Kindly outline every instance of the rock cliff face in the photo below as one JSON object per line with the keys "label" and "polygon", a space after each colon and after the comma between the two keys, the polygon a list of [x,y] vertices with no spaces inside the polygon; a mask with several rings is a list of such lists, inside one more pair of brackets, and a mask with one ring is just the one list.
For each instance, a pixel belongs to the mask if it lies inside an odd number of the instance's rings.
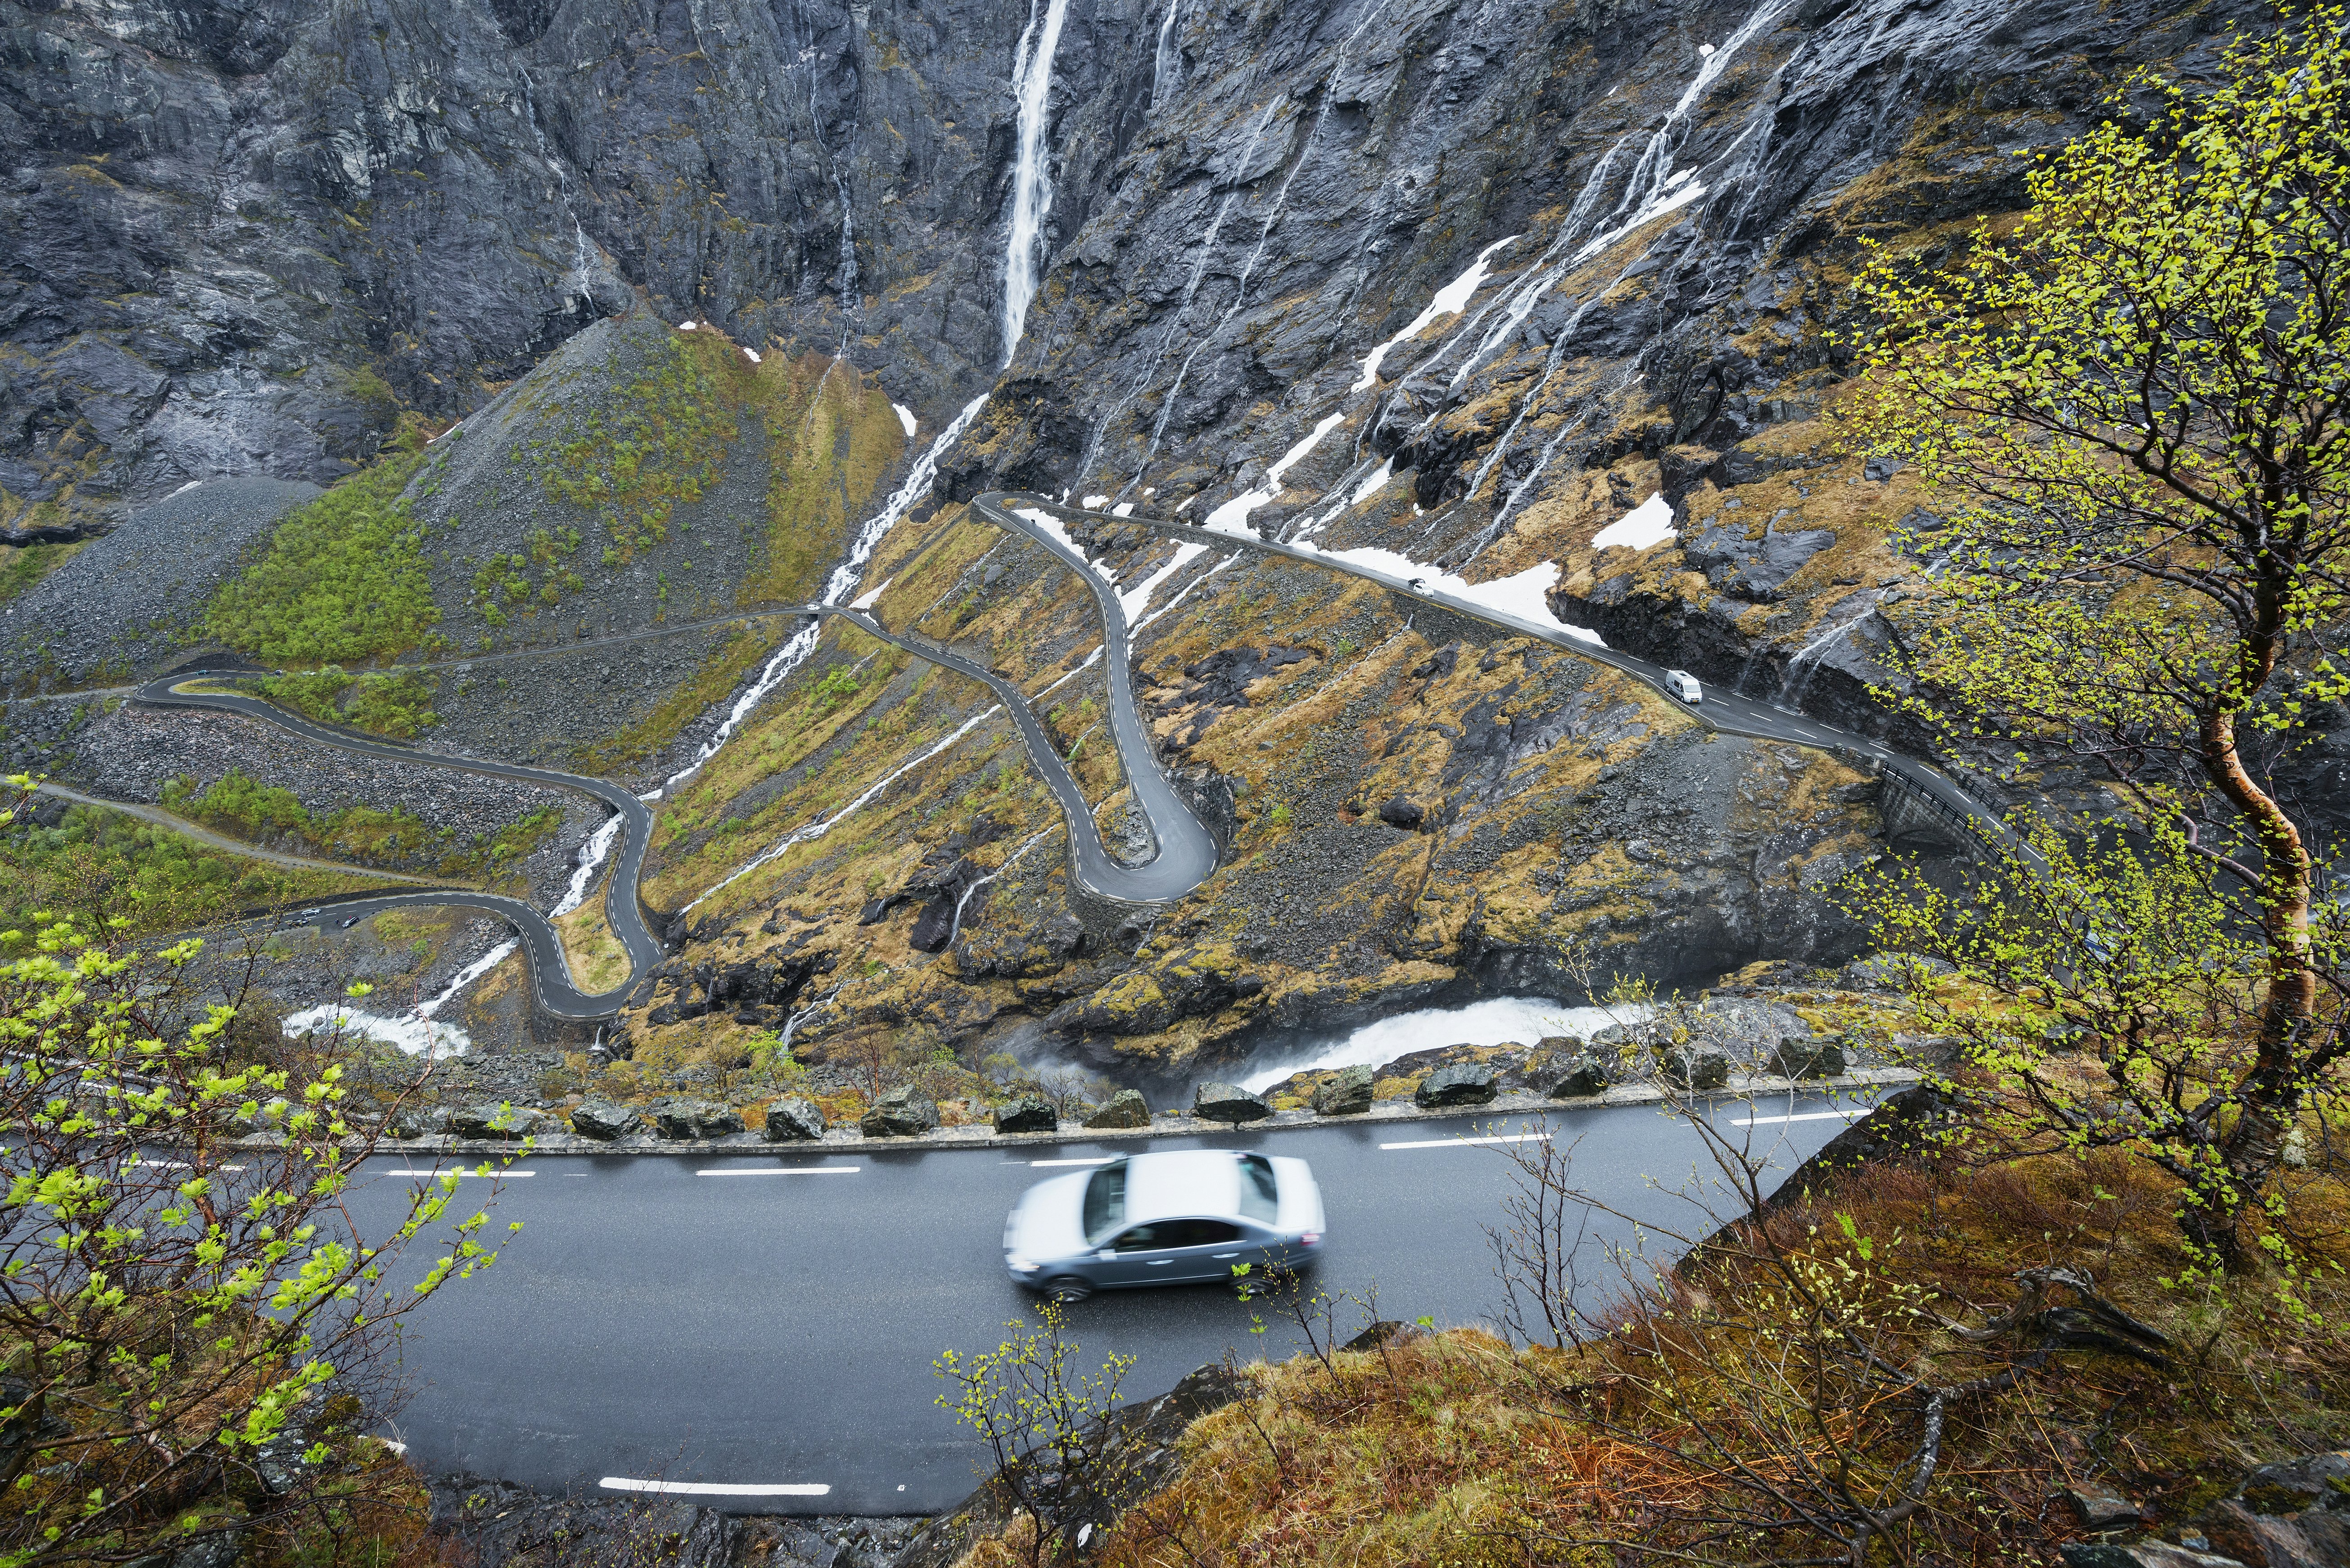
{"label": "rock cliff face", "polygon": [[[491,438],[420,475],[409,497],[450,562],[433,589],[464,651],[664,625],[669,556],[702,556],[697,605],[805,593],[846,550],[886,624],[955,643],[1034,693],[1116,846],[1144,855],[1100,722],[1097,622],[1070,571],[958,504],[998,485],[1398,556],[1482,583],[1504,578],[1615,645],[1870,728],[1884,722],[1864,693],[1929,561],[1887,542],[1922,506],[1909,476],[1837,453],[1849,275],[1865,238],[1923,256],[2021,202],[2022,153],[2075,134],[2135,65],[2197,66],[2233,0],[1796,0],[1419,4],[1406,0],[951,0],[935,5],[725,0],[338,0],[328,5],[0,4],[0,523],[24,542],[172,516],[155,498],[223,474],[326,483],[371,458],[404,408],[472,421]],[[1693,980],[1762,956],[1837,958],[1857,940],[1822,895],[1882,842],[1867,782],[1825,753],[1713,739],[1638,687],[1543,644],[1498,639],[1331,574],[1105,527],[1079,543],[1138,604],[1134,658],[1166,763],[1226,844],[1216,878],[1155,915],[1094,906],[1066,886],[1066,832],[983,691],[841,625],[656,657],[586,651],[533,664],[534,719],[449,675],[437,700],[461,742],[573,756],[652,784],[748,691],[769,693],[660,812],[647,890],[682,948],[631,1027],[675,1042],[792,1025],[795,1045],[848,1050],[878,1033],[962,1046],[1024,1041],[1184,1071],[1263,1038],[1477,985],[1568,986],[1576,953],[1654,977]],[[677,348],[686,320],[719,352],[763,355],[704,510],[528,627],[484,622],[465,546],[506,550],[568,523],[521,454]],[[826,968],[791,1007],[729,1006],[694,980],[776,954]],[[910,423],[902,454],[869,435],[885,400]],[[883,493],[934,459],[939,481],[884,508]],[[93,572],[70,602],[127,621]],[[827,506],[777,499],[807,474]]]}

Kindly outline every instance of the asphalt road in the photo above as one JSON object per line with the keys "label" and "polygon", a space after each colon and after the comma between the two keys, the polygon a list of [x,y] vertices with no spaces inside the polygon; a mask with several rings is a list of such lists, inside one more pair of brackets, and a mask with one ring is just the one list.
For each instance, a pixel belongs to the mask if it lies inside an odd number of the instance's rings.
{"label": "asphalt road", "polygon": [[[1538,639],[1598,663],[1629,673],[1671,699],[1662,666],[1567,635],[1558,629],[1443,591],[1415,587],[1412,579],[1250,534],[1226,533],[1141,515],[1121,516],[1074,508],[1032,493],[989,493],[973,504],[990,520],[1044,538],[1038,531],[1015,521],[1006,523],[1012,504],[1035,508],[1059,517],[1140,526],[1170,537],[1222,549],[1243,549],[1283,557],[1373,582],[1399,595],[1497,627],[1516,636]],[[1799,711],[1752,700],[1716,687],[1706,689],[1702,701],[1689,709],[1697,721],[1725,732],[1846,752],[1876,769],[1895,774],[1984,838],[2006,845],[2036,863],[2037,858],[1998,817],[1940,772],[1893,752],[1873,740]]]}
{"label": "asphalt road", "polygon": [[[374,895],[332,901],[336,917],[364,916],[402,907],[455,907],[479,909],[503,918],[514,928],[526,955],[535,999],[552,1016],[580,1020],[608,1017],[619,1008],[631,984],[660,961],[661,949],[644,925],[637,891],[650,826],[650,815],[632,793],[608,781],[553,771],[447,755],[378,742],[312,722],[257,697],[231,692],[187,691],[184,687],[208,678],[206,671],[180,670],[139,687],[132,699],[145,706],[211,709],[241,713],[303,738],[354,754],[411,764],[426,764],[584,794],[610,805],[624,819],[620,840],[611,855],[605,902],[608,926],[631,961],[630,976],[619,986],[602,993],[584,993],[572,982],[558,935],[544,915],[524,900],[473,891],[437,891]],[[221,671],[220,680],[252,671]]]}
{"label": "asphalt road", "polygon": [[[944,1349],[992,1349],[1008,1320],[1034,1307],[1001,1268],[1001,1225],[1022,1189],[1059,1171],[1037,1161],[1091,1161],[1124,1149],[1075,1141],[1014,1150],[888,1149],[697,1158],[534,1157],[497,1190],[492,1231],[523,1220],[495,1266],[430,1302],[409,1324],[406,1368],[413,1398],[394,1428],[428,1473],[461,1469],[555,1490],[648,1481],[736,1511],[884,1513],[940,1511],[972,1490],[975,1449],[937,1406],[931,1359]],[[1483,1226],[1497,1223],[1511,1167],[1494,1147],[1461,1146],[1459,1138],[1528,1128],[1449,1119],[1243,1132],[1153,1146],[1260,1147],[1310,1159],[1325,1191],[1330,1223],[1320,1282],[1331,1291],[1376,1291],[1380,1316],[1477,1324],[1499,1300]],[[1290,1332],[1250,1333],[1251,1309],[1218,1285],[1105,1293],[1070,1310],[1071,1334],[1092,1366],[1113,1350],[1139,1357],[1127,1387],[1146,1398],[1230,1348],[1243,1359],[1292,1354]],[[1689,1211],[1664,1189],[1683,1187],[1701,1156],[1696,1133],[1648,1106],[1558,1112],[1548,1125],[1575,1147],[1578,1181],[1643,1219],[1688,1226]],[[1854,1110],[1806,1096],[1714,1106],[1717,1123],[1756,1117],[1749,1135],[1784,1170],[1840,1131]],[[391,1159],[353,1198],[362,1224],[383,1225],[411,1179]],[[1626,1226],[1595,1224],[1586,1262],[1600,1289],[1612,1280],[1601,1240],[1625,1240]]]}

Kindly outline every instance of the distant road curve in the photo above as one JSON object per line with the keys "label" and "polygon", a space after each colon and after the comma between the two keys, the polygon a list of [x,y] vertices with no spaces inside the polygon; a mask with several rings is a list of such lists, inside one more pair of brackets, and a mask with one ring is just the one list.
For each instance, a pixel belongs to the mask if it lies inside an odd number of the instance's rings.
{"label": "distant road curve", "polygon": [[584,993],[572,981],[558,933],[545,915],[525,900],[490,893],[453,889],[385,894],[335,900],[329,907],[345,915],[363,916],[408,906],[472,908],[497,916],[514,928],[526,955],[534,996],[541,1009],[554,1017],[577,1021],[608,1018],[620,1007],[632,985],[660,960],[661,949],[644,924],[638,888],[651,821],[644,804],[622,786],[582,775],[442,754],[375,741],[312,722],[257,697],[237,692],[190,690],[205,680],[251,675],[251,670],[179,670],[138,686],[131,700],[146,707],[226,711],[262,722],[310,742],[379,760],[441,767],[589,795],[612,807],[622,818],[621,837],[612,855],[604,900],[608,926],[631,961],[629,978],[607,992]]}
{"label": "distant road curve", "polygon": [[1936,811],[1990,845],[2001,846],[2036,866],[2041,860],[1998,815],[1943,774],[1867,738],[1813,717],[1717,689],[1709,690],[1701,704],[1683,705],[1666,684],[1663,667],[1472,600],[1415,586],[1416,580],[1250,534],[1218,531],[1141,515],[1119,516],[1072,507],[1033,493],[995,492],[983,494],[972,504],[993,522],[1040,537],[1040,531],[1014,517],[1012,507],[1032,508],[1071,521],[1142,527],[1166,536],[1223,549],[1245,549],[1361,578],[1403,597],[1496,627],[1514,636],[1533,638],[1635,677],[1711,729],[1736,735],[1844,752],[1928,798]]}

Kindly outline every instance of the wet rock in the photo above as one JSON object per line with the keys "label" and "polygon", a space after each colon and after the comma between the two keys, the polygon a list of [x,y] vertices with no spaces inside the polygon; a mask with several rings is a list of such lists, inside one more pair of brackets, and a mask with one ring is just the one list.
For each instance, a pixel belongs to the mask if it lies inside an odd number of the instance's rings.
{"label": "wet rock", "polygon": [[744,1132],[744,1122],[739,1113],[719,1102],[701,1099],[660,1100],[650,1107],[657,1136],[665,1140],[683,1141],[723,1137]]}
{"label": "wet rock", "polygon": [[1727,1084],[1731,1069],[1730,1058],[1721,1052],[1690,1047],[1668,1048],[1659,1055],[1659,1070],[1670,1084],[1686,1090],[1700,1092],[1721,1088]]}
{"label": "wet rock", "polygon": [[1084,1124],[1087,1127],[1107,1129],[1129,1129],[1149,1127],[1152,1115],[1144,1097],[1138,1090],[1121,1089],[1087,1117]]}
{"label": "wet rock", "polygon": [[1492,1067],[1480,1064],[1461,1064],[1440,1067],[1429,1074],[1414,1091],[1414,1102],[1424,1110],[1490,1103],[1497,1096],[1496,1075]]}
{"label": "wet rock", "polygon": [[1552,1099],[1586,1098],[1603,1094],[1613,1085],[1613,1075],[1607,1058],[1598,1052],[1586,1051],[1552,1057],[1546,1065],[1550,1081],[1542,1092]]}
{"label": "wet rock", "polygon": [[1847,1072],[1848,1064],[1843,1043],[1837,1036],[1784,1036],[1773,1050],[1770,1061],[1771,1070],[1792,1080],[1839,1076]]}
{"label": "wet rock", "polygon": [[1779,530],[1773,517],[1759,538],[1747,538],[1743,525],[1733,523],[1707,527],[1683,544],[1683,556],[1691,567],[1706,573],[1710,584],[1719,591],[1744,599],[1766,603],[1777,597],[1777,592],[1811,557],[1836,542],[1832,530]]}
{"label": "wet rock", "polygon": [[2058,1548],[2066,1568],[2248,1568],[2241,1559],[2201,1552],[2158,1541],[2147,1541],[2125,1545],[2102,1542],[2066,1542]]}
{"label": "wet rock", "polygon": [[1378,814],[1382,821],[1393,827],[1408,830],[1417,829],[1425,818],[1425,810],[1419,804],[1400,794],[1390,798],[1379,806]]}
{"label": "wet rock", "polygon": [[518,1140],[538,1132],[545,1118],[536,1110],[509,1105],[482,1103],[454,1107],[450,1114],[449,1127],[452,1134],[462,1138],[497,1140]]}
{"label": "wet rock", "polygon": [[1051,1103],[1038,1096],[1024,1096],[995,1106],[993,1116],[993,1127],[997,1133],[1032,1133],[1055,1131],[1058,1125],[1058,1115]]}
{"label": "wet rock", "polygon": [[2061,1495],[2084,1529],[2094,1532],[2106,1532],[2135,1526],[2142,1521],[2145,1512],[2137,1501],[2092,1489],[2074,1488],[2065,1490]]}
{"label": "wet rock", "polygon": [[1330,1116],[1364,1114],[1372,1108],[1375,1078],[1372,1068],[1367,1064],[1354,1064],[1343,1068],[1314,1091],[1312,1107],[1317,1116]]}
{"label": "wet rock", "polygon": [[1956,972],[1955,965],[1928,955],[1888,953],[1857,959],[1844,965],[1837,974],[1837,985],[1842,989],[1858,992],[1899,992],[1917,979],[1929,981]]}
{"label": "wet rock", "polygon": [[385,1130],[388,1137],[403,1140],[445,1133],[449,1128],[450,1114],[446,1108],[430,1105],[411,1105],[403,1107],[388,1119]]}
{"label": "wet rock", "polygon": [[910,1085],[902,1085],[883,1094],[858,1121],[861,1135],[868,1137],[919,1136],[940,1126],[939,1106]]}
{"label": "wet rock", "polygon": [[776,1099],[767,1108],[762,1135],[765,1141],[773,1143],[817,1140],[826,1131],[826,1121],[821,1110],[808,1099],[795,1095]]}
{"label": "wet rock", "polygon": [[569,1118],[572,1130],[582,1136],[601,1140],[616,1139],[634,1132],[643,1126],[643,1117],[635,1110],[605,1099],[592,1098],[571,1109]]}
{"label": "wet rock", "polygon": [[1192,1114],[1203,1119],[1228,1122],[1234,1125],[1265,1118],[1272,1114],[1269,1106],[1262,1097],[1235,1085],[1206,1082],[1195,1089]]}

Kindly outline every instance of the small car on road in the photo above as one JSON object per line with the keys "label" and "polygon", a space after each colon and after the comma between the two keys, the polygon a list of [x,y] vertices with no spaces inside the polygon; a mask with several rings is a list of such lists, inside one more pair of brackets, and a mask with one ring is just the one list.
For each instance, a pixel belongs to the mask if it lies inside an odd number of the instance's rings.
{"label": "small car on road", "polygon": [[1678,669],[1666,671],[1665,682],[1674,696],[1686,703],[1694,705],[1702,701],[1701,688],[1698,679],[1689,672]]}
{"label": "small car on road", "polygon": [[1259,1282],[1270,1266],[1299,1272],[1312,1264],[1324,1240],[1325,1214],[1321,1192],[1305,1160],[1224,1149],[1148,1152],[1113,1159],[1092,1169],[1049,1179],[1030,1189],[1007,1218],[1003,1234],[1004,1263],[1013,1281],[1063,1303],[1079,1302],[1097,1290],[1247,1278],[1234,1273],[1243,1264]]}

